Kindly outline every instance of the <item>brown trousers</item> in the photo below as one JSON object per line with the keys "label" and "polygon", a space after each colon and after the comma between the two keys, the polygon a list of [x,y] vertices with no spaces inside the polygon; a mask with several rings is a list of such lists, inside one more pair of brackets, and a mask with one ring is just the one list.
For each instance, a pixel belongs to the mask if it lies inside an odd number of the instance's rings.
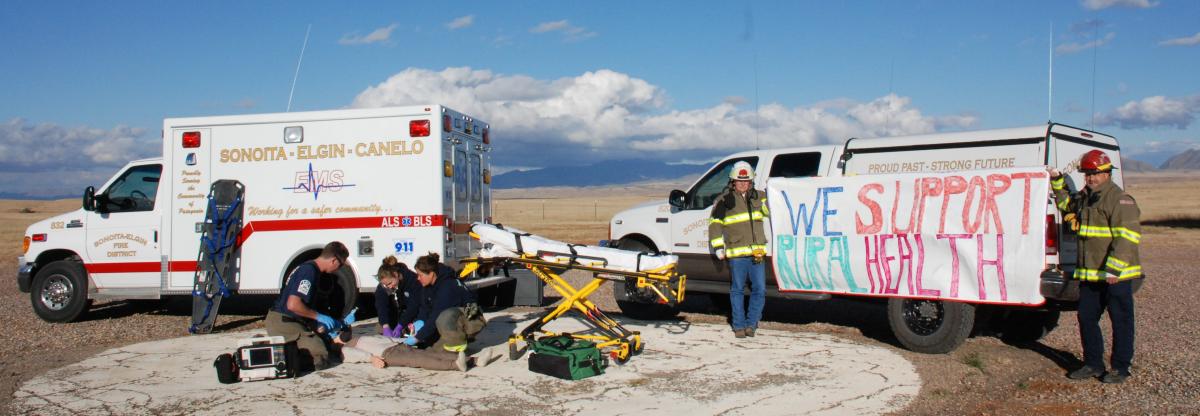
{"label": "brown trousers", "polygon": [[466,345],[469,339],[473,339],[486,325],[481,313],[472,310],[469,317],[465,307],[454,307],[443,311],[437,318],[435,324],[438,328],[440,339],[433,345],[424,349],[414,348],[404,344],[398,344],[385,350],[381,356],[388,366],[398,366],[420,368],[432,370],[456,370],[455,361],[458,353],[447,350],[446,346]]}
{"label": "brown trousers", "polygon": [[300,323],[293,321],[276,311],[269,311],[265,319],[265,326],[269,336],[283,336],[286,342],[296,341],[301,356],[302,366],[310,358],[314,370],[322,370],[329,367],[329,353],[324,342],[319,335],[315,334]]}

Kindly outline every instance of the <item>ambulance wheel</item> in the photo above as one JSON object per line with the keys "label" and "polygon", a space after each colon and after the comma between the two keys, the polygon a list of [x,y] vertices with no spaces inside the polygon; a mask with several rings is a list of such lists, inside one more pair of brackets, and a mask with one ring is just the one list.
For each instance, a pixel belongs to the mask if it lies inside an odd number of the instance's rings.
{"label": "ambulance wheel", "polygon": [[[647,289],[640,289],[636,287],[636,278],[627,278],[624,284],[617,282],[613,283],[614,297],[623,315],[632,318],[642,320],[666,320],[676,317],[679,312],[679,307],[658,303],[659,299],[655,293]],[[619,249],[648,253],[656,252],[649,245],[638,240],[621,239],[618,245]]]}
{"label": "ambulance wheel", "polygon": [[975,318],[975,306],[965,303],[918,299],[891,298],[888,302],[888,315],[890,327],[899,341],[905,348],[917,352],[929,354],[940,354],[950,352],[962,344],[972,331]]}
{"label": "ambulance wheel", "polygon": [[76,321],[86,312],[91,303],[87,296],[87,283],[86,272],[81,264],[68,260],[60,260],[51,263],[42,268],[36,275],[30,292],[33,309],[38,316],[45,321],[62,323]]}

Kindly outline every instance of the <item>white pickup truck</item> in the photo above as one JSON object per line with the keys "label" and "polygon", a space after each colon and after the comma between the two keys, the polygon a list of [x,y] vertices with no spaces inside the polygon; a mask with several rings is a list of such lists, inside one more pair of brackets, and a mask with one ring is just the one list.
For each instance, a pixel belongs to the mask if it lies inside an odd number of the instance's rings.
{"label": "white pickup truck", "polygon": [[[708,230],[709,216],[714,199],[727,185],[729,171],[737,161],[746,161],[756,168],[755,188],[764,189],[770,178],[835,177],[857,175],[888,175],[906,173],[935,173],[987,169],[1056,167],[1066,173],[1073,190],[1085,182],[1074,167],[1078,157],[1090,149],[1103,149],[1120,168],[1119,146],[1112,136],[1054,123],[1029,127],[867,139],[852,138],[840,145],[758,150],[732,154],[717,162],[688,189],[672,191],[667,201],[649,202],[618,213],[610,220],[610,245],[625,249],[678,254],[680,271],[688,276],[688,290],[715,294],[714,303],[728,305],[729,275],[725,263],[710,255]],[[976,322],[976,308],[990,316],[998,331],[1013,341],[1037,340],[1056,326],[1060,309],[1071,308],[1078,297],[1077,283],[1067,278],[1074,269],[1077,236],[1063,223],[1048,194],[1044,203],[1046,219],[1045,250],[1023,260],[1045,265],[1039,277],[1041,294],[1047,301],[1040,306],[997,306],[895,295],[887,297],[890,326],[900,342],[911,350],[928,353],[943,353],[955,349],[971,334]],[[652,318],[674,315],[675,309],[648,302],[652,298],[631,284],[613,286],[619,306],[628,316]],[[822,301],[838,294],[819,291],[779,291],[773,267],[767,267],[767,295],[773,297]],[[1123,178],[1118,168],[1111,179],[1120,186]]]}

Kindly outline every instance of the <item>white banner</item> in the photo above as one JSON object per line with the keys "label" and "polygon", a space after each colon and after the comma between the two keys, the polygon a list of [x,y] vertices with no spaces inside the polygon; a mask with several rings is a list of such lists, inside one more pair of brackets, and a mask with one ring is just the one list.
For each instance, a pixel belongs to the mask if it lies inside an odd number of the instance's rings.
{"label": "white banner", "polygon": [[1017,168],[996,170],[816,178],[771,179],[768,183],[768,201],[771,217],[774,273],[780,290],[910,298],[951,299],[964,302],[1039,305],[1045,301],[1040,293],[1040,275],[1044,268],[1046,214],[1049,180],[1045,171]]}

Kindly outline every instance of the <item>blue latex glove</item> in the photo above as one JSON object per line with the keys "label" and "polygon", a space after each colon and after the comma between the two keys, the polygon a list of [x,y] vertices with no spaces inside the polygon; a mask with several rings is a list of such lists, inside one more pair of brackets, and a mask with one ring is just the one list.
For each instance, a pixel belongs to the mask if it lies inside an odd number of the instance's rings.
{"label": "blue latex glove", "polygon": [[322,326],[326,329],[326,332],[331,332],[337,328],[337,322],[330,316],[319,313],[317,313],[316,321]]}
{"label": "blue latex glove", "polygon": [[409,336],[404,340],[404,344],[411,346],[415,346],[416,345],[418,341],[417,340],[414,336]]}
{"label": "blue latex glove", "polygon": [[412,323],[412,331],[414,334],[418,332],[423,328],[424,324],[423,320],[418,320]]}
{"label": "blue latex glove", "polygon": [[355,316],[357,309],[358,308],[356,308],[349,312],[349,314],[343,319],[344,325],[345,327],[349,327],[353,325],[353,324],[356,320],[356,316]]}

